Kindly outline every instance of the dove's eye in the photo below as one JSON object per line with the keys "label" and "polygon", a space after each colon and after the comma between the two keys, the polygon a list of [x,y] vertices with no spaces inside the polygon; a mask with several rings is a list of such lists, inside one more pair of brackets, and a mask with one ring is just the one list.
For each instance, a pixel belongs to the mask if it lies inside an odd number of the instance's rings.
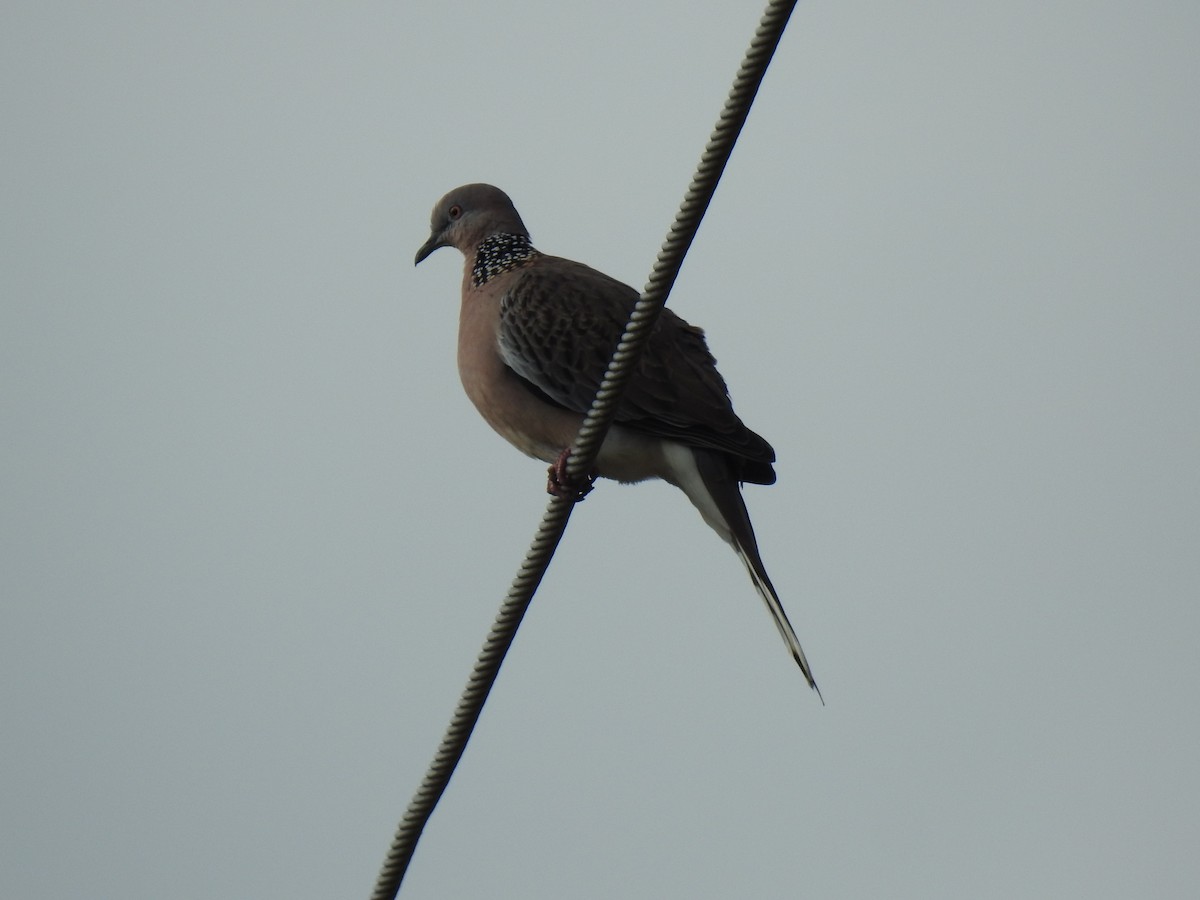
{"label": "dove's eye", "polygon": [[448,217],[452,220],[456,220],[462,215],[462,209],[460,205],[455,204],[450,207],[448,211]]}

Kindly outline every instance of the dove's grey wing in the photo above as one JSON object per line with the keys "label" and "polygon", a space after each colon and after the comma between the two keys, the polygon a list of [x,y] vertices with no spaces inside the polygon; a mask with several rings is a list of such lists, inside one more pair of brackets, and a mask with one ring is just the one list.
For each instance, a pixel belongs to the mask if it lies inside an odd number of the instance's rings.
{"label": "dove's grey wing", "polygon": [[[638,296],[638,291],[587,266],[557,257],[540,257],[536,264],[515,272],[501,300],[497,342],[504,362],[546,399],[574,412],[587,412]],[[714,449],[730,455],[740,480],[768,484],[774,482],[774,452],[766,441],[745,426],[733,410],[727,389],[701,331],[667,309],[661,314],[617,411],[614,421],[633,429],[690,446]]]}

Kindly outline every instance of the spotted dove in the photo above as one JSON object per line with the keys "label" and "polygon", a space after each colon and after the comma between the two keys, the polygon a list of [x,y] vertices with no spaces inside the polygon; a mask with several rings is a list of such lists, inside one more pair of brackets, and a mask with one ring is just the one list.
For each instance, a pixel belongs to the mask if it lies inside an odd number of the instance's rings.
{"label": "spotted dove", "polygon": [[[584,264],[538,252],[508,195],[489,184],[470,184],[451,191],[432,210],[430,236],[415,255],[417,265],[440,247],[453,246],[465,255],[458,341],[458,367],[465,392],[489,425],[523,453],[552,464],[549,491],[579,497],[588,487],[566,483],[566,456],[640,293]],[[808,684],[817,689],[805,656],[761,560],[739,483],[773,484],[775,453],[767,441],[746,427],[733,410],[726,386],[700,330],[665,308],[655,327],[596,459],[596,475],[628,483],[657,477],[683,490],[708,524],[738,553]]]}

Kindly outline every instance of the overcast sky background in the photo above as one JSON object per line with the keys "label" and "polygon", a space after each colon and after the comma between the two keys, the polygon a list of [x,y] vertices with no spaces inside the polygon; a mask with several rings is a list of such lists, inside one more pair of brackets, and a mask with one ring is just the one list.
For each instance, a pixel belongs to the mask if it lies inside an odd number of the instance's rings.
{"label": "overcast sky background", "polygon": [[[670,302],[707,332],[742,417],[777,447],[779,483],[746,491],[764,555],[829,703],[808,691],[736,558],[672,488],[603,484],[577,511],[464,758],[418,849],[402,897],[1194,898],[1200,890],[1200,302],[1200,6],[1192,2],[1011,2],[801,3]],[[762,10],[758,2],[7,3],[0,17],[0,729],[0,896],[8,898],[365,898],[545,505],[543,465],[521,457],[483,424],[462,393],[453,362],[461,257],[447,249],[413,269],[434,200],[461,182],[488,180],[510,192],[539,246],[642,286]]]}

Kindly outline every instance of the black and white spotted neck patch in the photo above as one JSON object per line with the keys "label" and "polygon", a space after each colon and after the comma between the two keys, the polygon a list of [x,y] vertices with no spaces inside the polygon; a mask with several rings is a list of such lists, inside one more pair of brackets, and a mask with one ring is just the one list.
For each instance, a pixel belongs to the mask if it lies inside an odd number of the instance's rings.
{"label": "black and white spotted neck patch", "polygon": [[474,287],[479,287],[495,276],[519,267],[539,255],[527,236],[516,234],[493,234],[483,240],[478,246],[472,271],[472,283]]}

